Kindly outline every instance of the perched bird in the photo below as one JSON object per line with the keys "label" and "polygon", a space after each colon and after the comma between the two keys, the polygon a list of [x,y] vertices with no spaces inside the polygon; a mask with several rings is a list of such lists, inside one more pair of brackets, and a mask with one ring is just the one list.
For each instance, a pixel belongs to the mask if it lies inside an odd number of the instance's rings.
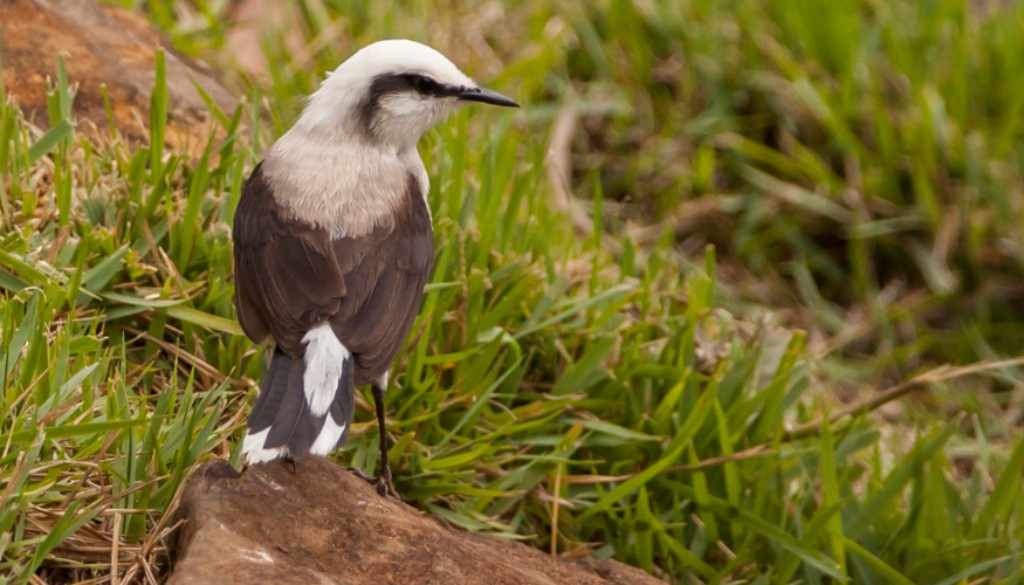
{"label": "perched bird", "polygon": [[429,179],[416,147],[422,134],[463,105],[472,102],[517,107],[515,101],[477,85],[437,50],[406,39],[374,42],[351,56],[323,81],[292,128],[271,146],[245,183],[233,226],[237,314],[245,334],[257,343],[271,336],[276,346],[248,424],[242,448],[248,464],[312,454],[327,455],[346,443],[352,419],[355,386],[371,384],[380,433],[381,469],[375,480],[381,495],[391,490],[385,433],[383,397],[388,384],[389,368],[418,313],[433,260],[433,233],[428,203]]}

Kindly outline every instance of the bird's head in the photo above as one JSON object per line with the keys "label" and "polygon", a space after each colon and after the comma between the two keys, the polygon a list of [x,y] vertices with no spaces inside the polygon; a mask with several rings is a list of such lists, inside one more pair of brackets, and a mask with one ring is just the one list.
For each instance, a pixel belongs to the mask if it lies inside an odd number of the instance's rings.
{"label": "bird's head", "polygon": [[387,40],[368,45],[353,55],[328,76],[317,91],[312,95],[297,124],[304,132],[338,140],[351,139],[352,134],[397,149],[413,148],[424,133],[462,105],[472,102],[514,107],[519,106],[514,101],[496,92],[480,87],[441,53],[425,45],[407,40]]}

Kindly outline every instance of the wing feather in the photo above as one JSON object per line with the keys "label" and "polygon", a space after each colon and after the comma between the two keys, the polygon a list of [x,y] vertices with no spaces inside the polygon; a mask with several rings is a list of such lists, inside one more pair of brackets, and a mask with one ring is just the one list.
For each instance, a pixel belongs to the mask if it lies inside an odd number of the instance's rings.
{"label": "wing feather", "polygon": [[433,261],[433,239],[430,216],[419,182],[410,174],[405,205],[393,219],[364,237],[331,239],[326,230],[285,218],[258,165],[245,185],[235,218],[234,235],[237,313],[244,332],[257,343],[272,335],[280,350],[293,359],[303,355],[302,338],[311,327],[328,318],[336,335],[356,359],[356,385],[371,382],[386,372],[409,332],[422,303],[423,292]]}
{"label": "wing feather", "polygon": [[[424,287],[429,277],[434,255],[431,219],[418,182],[410,175],[406,206],[396,218],[391,229],[380,229],[369,239],[338,239],[333,242],[336,257],[348,270],[344,270],[347,293],[339,312],[331,321],[333,330],[356,357],[356,384],[361,385],[375,380],[386,372],[409,332],[422,303]],[[358,257],[359,262],[349,262],[345,259]]]}
{"label": "wing feather", "polygon": [[236,303],[240,322],[245,333],[256,342],[262,341],[269,333],[283,352],[293,358],[303,355],[301,339],[313,325],[336,314],[345,295],[344,279],[338,267],[328,233],[324,230],[285,217],[263,176],[261,165],[257,167],[247,181],[236,213],[233,233],[236,280]]}

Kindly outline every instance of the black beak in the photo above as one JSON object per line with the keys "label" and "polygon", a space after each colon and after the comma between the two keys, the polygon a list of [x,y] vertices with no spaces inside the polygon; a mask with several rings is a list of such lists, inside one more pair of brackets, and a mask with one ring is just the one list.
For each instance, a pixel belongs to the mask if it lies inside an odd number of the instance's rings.
{"label": "black beak", "polygon": [[519,104],[507,97],[494,91],[483,88],[475,87],[461,90],[455,96],[462,101],[469,101],[478,102],[507,107],[519,107]]}

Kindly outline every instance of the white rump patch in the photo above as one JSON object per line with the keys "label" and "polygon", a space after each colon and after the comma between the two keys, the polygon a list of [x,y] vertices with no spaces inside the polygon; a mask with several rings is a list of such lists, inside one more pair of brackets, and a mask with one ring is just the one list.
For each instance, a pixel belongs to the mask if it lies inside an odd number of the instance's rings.
{"label": "white rump patch", "polygon": [[328,415],[325,420],[324,425],[313,445],[310,448],[309,454],[325,456],[330,454],[334,449],[344,432],[347,425],[347,423],[339,425],[335,422],[332,416]]}
{"label": "white rump patch", "polygon": [[244,439],[242,450],[248,464],[256,464],[271,461],[287,454],[287,447],[282,447],[267,449],[263,448],[270,431],[269,428],[254,434],[248,432]]}
{"label": "white rump patch", "polygon": [[302,341],[306,346],[303,384],[306,401],[313,415],[319,417],[326,413],[334,399],[345,361],[350,357],[350,353],[341,343],[333,332],[326,320],[305,334]]}

